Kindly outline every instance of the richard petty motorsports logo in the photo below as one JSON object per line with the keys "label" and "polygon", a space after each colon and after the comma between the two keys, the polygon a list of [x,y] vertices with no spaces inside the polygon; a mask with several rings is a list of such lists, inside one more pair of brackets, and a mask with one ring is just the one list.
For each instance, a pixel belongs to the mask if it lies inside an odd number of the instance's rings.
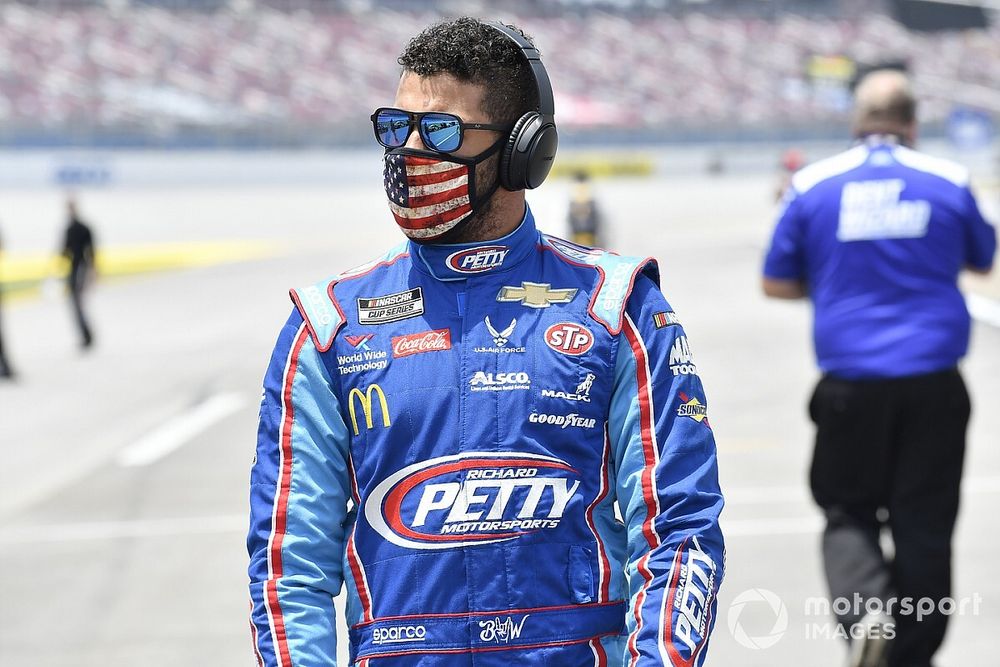
{"label": "richard petty motorsports logo", "polygon": [[542,455],[512,452],[463,452],[410,465],[387,478],[374,488],[364,504],[365,518],[377,533],[390,542],[409,549],[436,550],[511,540],[536,531],[554,529],[559,526],[569,503],[577,493],[580,483],[578,472],[563,460]]}
{"label": "richard petty motorsports logo", "polygon": [[458,273],[477,273],[487,271],[501,266],[509,250],[508,246],[481,246],[464,250],[453,253],[447,257],[447,265]]}

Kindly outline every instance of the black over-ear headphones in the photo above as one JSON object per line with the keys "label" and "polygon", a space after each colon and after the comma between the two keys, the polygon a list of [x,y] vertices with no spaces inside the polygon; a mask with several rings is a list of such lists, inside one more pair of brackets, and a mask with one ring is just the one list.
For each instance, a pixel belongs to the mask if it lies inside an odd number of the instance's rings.
{"label": "black over-ear headphones", "polygon": [[520,49],[531,69],[539,96],[539,111],[530,111],[516,121],[501,155],[499,166],[500,184],[506,189],[512,191],[537,188],[543,182],[551,169],[558,145],[558,139],[554,116],[554,100],[550,81],[538,51],[521,33],[497,21],[486,23],[513,41]]}

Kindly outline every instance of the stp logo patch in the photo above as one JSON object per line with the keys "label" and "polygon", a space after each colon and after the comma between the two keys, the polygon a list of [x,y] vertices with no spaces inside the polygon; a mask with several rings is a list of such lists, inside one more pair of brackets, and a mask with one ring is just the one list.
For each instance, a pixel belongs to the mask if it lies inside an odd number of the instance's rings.
{"label": "stp logo patch", "polygon": [[386,540],[402,547],[420,550],[437,550],[512,540],[527,534],[558,527],[570,502],[576,494],[580,484],[577,471],[564,461],[550,456],[513,452],[463,452],[410,465],[385,479],[374,489],[364,505],[366,521]]}
{"label": "stp logo patch", "polygon": [[561,353],[574,356],[579,356],[590,350],[594,342],[594,337],[588,329],[582,325],[568,322],[562,322],[551,326],[547,329],[544,336],[546,344],[552,349]]}
{"label": "stp logo patch", "polygon": [[481,246],[452,253],[446,260],[449,267],[460,273],[480,273],[501,266],[509,250],[508,246]]}

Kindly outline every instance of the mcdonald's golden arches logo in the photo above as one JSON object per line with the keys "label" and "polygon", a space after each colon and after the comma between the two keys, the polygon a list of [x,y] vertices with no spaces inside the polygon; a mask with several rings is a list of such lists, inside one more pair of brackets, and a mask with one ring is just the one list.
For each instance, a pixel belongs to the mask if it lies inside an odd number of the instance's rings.
{"label": "mcdonald's golden arches logo", "polygon": [[371,384],[365,392],[355,387],[350,390],[349,397],[349,409],[354,435],[358,437],[359,433],[355,403],[355,396],[360,403],[365,419],[366,427],[370,429],[374,428],[372,406],[373,395],[377,395],[381,410],[382,421],[385,428],[391,425],[386,395],[378,384]]}

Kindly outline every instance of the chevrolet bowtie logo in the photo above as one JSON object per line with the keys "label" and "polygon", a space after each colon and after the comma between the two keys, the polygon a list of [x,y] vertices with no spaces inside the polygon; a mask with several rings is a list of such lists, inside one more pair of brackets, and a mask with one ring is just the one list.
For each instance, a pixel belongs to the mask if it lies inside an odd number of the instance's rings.
{"label": "chevrolet bowtie logo", "polygon": [[575,296],[578,290],[574,288],[560,289],[550,289],[551,285],[546,283],[521,282],[521,287],[503,286],[496,299],[501,302],[519,302],[528,307],[535,308],[545,308],[555,303],[569,303]]}

